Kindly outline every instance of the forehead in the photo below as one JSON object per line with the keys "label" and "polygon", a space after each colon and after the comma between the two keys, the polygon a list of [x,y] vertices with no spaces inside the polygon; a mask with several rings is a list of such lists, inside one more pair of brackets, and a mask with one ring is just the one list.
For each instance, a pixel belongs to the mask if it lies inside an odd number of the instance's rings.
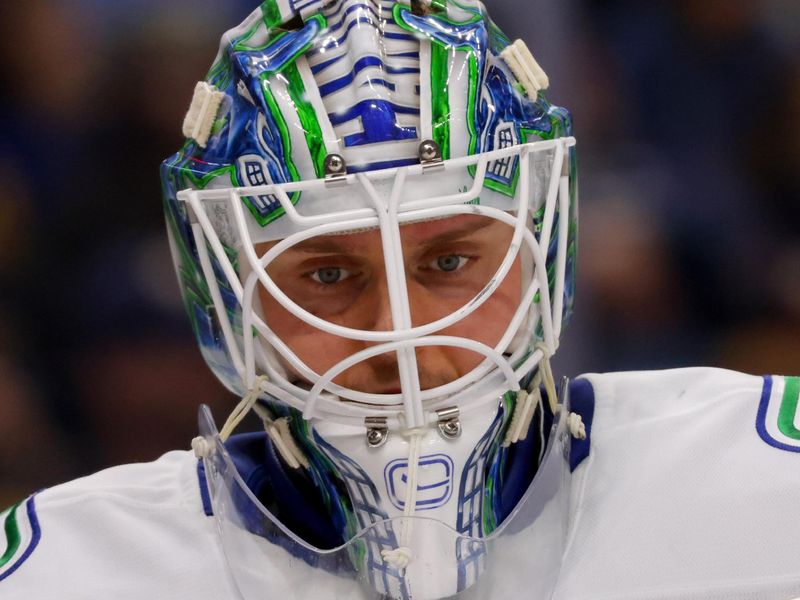
{"label": "forehead", "polygon": [[[401,225],[400,231],[404,249],[410,249],[469,238],[499,239],[508,228],[505,224],[491,218],[478,215],[460,215],[451,217],[422,221]],[[347,232],[320,236],[308,239],[293,246],[286,252],[347,252],[351,253],[372,252],[381,248],[381,238],[379,229],[372,229],[365,231]],[[265,250],[277,243],[276,241],[258,245],[259,250]]]}

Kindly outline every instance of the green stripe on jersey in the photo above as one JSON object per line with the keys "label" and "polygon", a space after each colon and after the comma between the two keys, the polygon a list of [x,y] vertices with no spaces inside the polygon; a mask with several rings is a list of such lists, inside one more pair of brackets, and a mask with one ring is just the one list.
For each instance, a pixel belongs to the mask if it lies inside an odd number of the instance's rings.
{"label": "green stripe on jersey", "polygon": [[16,513],[20,505],[18,504],[9,510],[5,518],[4,525],[4,530],[6,541],[6,547],[2,556],[0,556],[0,568],[6,565],[14,556],[19,548],[21,541],[21,537],[17,521]]}
{"label": "green stripe on jersey", "polygon": [[786,377],[784,391],[778,416],[778,428],[783,434],[792,439],[800,441],[800,430],[795,425],[795,420],[798,409],[798,397],[800,397],[800,377]]}

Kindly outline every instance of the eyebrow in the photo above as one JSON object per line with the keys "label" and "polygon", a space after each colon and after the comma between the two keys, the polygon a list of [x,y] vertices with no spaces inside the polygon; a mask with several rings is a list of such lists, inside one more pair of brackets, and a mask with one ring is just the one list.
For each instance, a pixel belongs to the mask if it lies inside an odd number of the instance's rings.
{"label": "eyebrow", "polygon": [[[445,219],[438,219],[413,223],[409,225],[418,225],[423,232],[411,237],[416,241],[420,241],[424,243],[434,243],[451,241],[477,232],[490,226],[501,222],[497,220],[489,217],[483,217],[476,219],[469,219],[462,225],[445,229],[439,233],[434,232],[430,233],[424,233],[428,226],[435,228],[437,224],[443,222]],[[424,238],[422,240],[416,240],[417,236]],[[468,217],[474,215],[462,215]]]}
{"label": "eyebrow", "polygon": [[[401,226],[401,232],[403,227],[416,227],[423,232],[414,232],[410,240],[405,240],[406,244],[412,244],[421,243],[429,245],[448,242],[475,233],[501,221],[491,218],[480,218],[482,219],[471,220],[460,226],[446,229],[437,234],[434,227],[445,219],[438,219],[408,223]],[[379,234],[378,228],[365,232],[359,232],[319,236],[299,243],[286,250],[310,254],[351,252],[366,245],[361,243],[350,244],[346,241]],[[425,233],[430,228],[435,230],[431,233]]]}

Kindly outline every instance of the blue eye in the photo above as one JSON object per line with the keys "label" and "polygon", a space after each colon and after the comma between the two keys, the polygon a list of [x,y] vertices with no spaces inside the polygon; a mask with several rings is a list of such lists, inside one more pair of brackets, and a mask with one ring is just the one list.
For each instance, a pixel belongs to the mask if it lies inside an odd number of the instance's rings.
{"label": "blue eye", "polygon": [[447,255],[441,256],[431,263],[429,267],[445,272],[453,272],[458,270],[464,266],[469,261],[468,257],[453,254],[451,255]]}
{"label": "blue eye", "polygon": [[323,267],[311,273],[311,278],[318,283],[329,285],[337,283],[346,279],[350,276],[350,273],[346,270],[339,267]]}

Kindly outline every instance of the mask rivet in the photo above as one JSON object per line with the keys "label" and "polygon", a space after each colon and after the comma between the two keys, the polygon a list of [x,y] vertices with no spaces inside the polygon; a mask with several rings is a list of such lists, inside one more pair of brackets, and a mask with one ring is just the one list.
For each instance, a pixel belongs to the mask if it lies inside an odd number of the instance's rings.
{"label": "mask rivet", "polygon": [[367,429],[366,434],[366,439],[367,445],[371,448],[376,448],[385,444],[388,438],[388,425],[386,417],[365,417],[365,425]]}
{"label": "mask rivet", "polygon": [[441,162],[441,151],[439,146],[434,140],[425,140],[419,144],[419,156],[421,164],[425,166]]}
{"label": "mask rivet", "polygon": [[445,439],[450,440],[459,437],[461,433],[460,412],[457,407],[450,407],[437,410],[437,425],[440,433]]}
{"label": "mask rivet", "polygon": [[324,163],[324,168],[326,184],[339,183],[346,181],[347,169],[346,162],[342,156],[338,154],[332,153],[326,156]]}
{"label": "mask rivet", "polygon": [[340,173],[344,168],[345,164],[343,159],[340,155],[336,154],[331,154],[326,157],[325,164],[326,171],[332,174]]}

